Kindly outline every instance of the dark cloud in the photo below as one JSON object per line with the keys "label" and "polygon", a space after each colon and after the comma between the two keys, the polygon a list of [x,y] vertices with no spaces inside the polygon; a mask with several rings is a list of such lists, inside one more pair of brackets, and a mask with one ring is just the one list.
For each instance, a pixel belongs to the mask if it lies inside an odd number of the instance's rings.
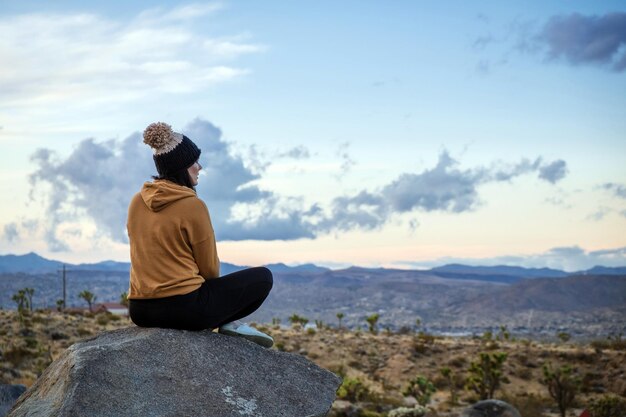
{"label": "dark cloud", "polygon": [[[363,190],[353,196],[344,196],[333,199],[331,213],[318,223],[317,228],[322,231],[359,229],[372,229],[380,227],[395,213],[405,213],[417,210],[426,212],[437,211],[456,213],[474,210],[480,203],[478,188],[482,184],[490,182],[509,181],[518,176],[538,171],[541,179],[554,183],[565,175],[565,161],[559,161],[543,164],[541,157],[532,162],[525,159],[516,164],[497,168],[481,167],[463,170],[459,169],[457,162],[445,151],[440,154],[436,167],[417,174],[406,173],[374,192]],[[544,176],[542,170],[552,172],[554,166],[561,166],[562,162],[563,168],[558,172],[562,174],[558,179],[556,174]]]}
{"label": "dark cloud", "polygon": [[[142,141],[140,133],[136,133],[121,141],[111,140],[103,142],[87,139],[81,141],[68,157],[62,158],[50,149],[37,149],[31,158],[37,168],[30,177],[32,198],[43,203],[46,211],[46,220],[42,224],[47,242],[51,250],[68,250],[58,233],[59,225],[65,221],[82,216],[92,219],[102,234],[106,234],[116,241],[127,242],[125,226],[128,204],[131,198],[152,175],[156,174],[150,150]],[[182,131],[196,142],[202,151],[201,160],[203,167],[201,180],[197,190],[200,197],[207,202],[218,237],[223,240],[258,239],[293,239],[301,237],[312,237],[311,227],[303,221],[297,210],[280,208],[280,201],[273,193],[261,189],[252,183],[260,177],[246,166],[241,158],[233,155],[228,144],[223,141],[221,130],[206,120],[195,119]],[[232,209],[239,204],[266,204],[261,218],[232,220]]]}
{"label": "dark cloud", "polygon": [[564,16],[554,16],[547,22],[537,37],[538,41],[547,47],[547,56],[551,59],[564,59],[574,65],[593,64],[606,66],[616,71],[623,71],[626,67],[626,13],[616,12],[598,16],[586,16],[576,13]]}
{"label": "dark cloud", "polygon": [[626,199],[626,186],[622,184],[612,183],[606,183],[601,186],[601,187],[605,189],[613,192],[615,196]]}
{"label": "dark cloud", "polygon": [[[286,240],[315,237],[320,234],[357,229],[368,230],[383,227],[395,214],[436,211],[458,213],[474,210],[481,204],[477,188],[486,183],[508,181],[525,174],[538,173],[539,178],[554,183],[566,174],[564,161],[545,163],[540,157],[533,161],[524,159],[514,164],[464,169],[445,151],[440,154],[436,165],[419,173],[404,173],[376,190],[361,190],[355,194],[336,197],[326,211],[316,204],[307,208],[302,199],[283,197],[259,187],[260,174],[233,152],[230,145],[222,139],[222,131],[208,121],[196,119],[184,128],[183,132],[195,141],[202,150],[201,161],[203,168],[197,192],[208,205],[218,240]],[[37,169],[30,176],[32,198],[43,204],[47,216],[38,222],[51,250],[68,250],[63,237],[73,233],[64,223],[85,217],[94,221],[100,235],[106,235],[119,242],[127,242],[125,227],[128,201],[155,172],[151,151],[143,144],[139,132],[124,139],[99,142],[89,139],[82,140],[66,158],[49,149],[37,149],[31,157]],[[5,239],[18,239],[21,229],[33,228],[33,223],[23,222],[22,226],[11,223],[4,226]],[[344,173],[353,162],[347,153],[348,143],[340,145],[339,154],[349,166],[343,168]],[[298,146],[295,153],[302,156],[306,151]]]}
{"label": "dark cloud", "polygon": [[548,164],[540,167],[539,174],[539,178],[543,179],[553,184],[557,182],[565,177],[567,173],[567,166],[565,161],[561,160],[558,160]]}

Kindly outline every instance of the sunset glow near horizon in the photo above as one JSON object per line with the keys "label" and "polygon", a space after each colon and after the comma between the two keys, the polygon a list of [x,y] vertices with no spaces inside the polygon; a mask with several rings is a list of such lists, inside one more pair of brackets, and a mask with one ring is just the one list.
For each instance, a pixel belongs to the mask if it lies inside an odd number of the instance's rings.
{"label": "sunset glow near horizon", "polygon": [[141,133],[148,124],[159,120],[188,135],[202,150],[199,195],[209,206],[222,261],[241,265],[314,263],[334,268],[348,265],[421,268],[456,262],[484,265],[501,264],[579,270],[597,265],[626,266],[626,9],[623,2],[459,2],[207,2],[45,2],[41,1],[0,2],[0,206],[0,254],[35,252],[45,257],[74,263],[129,259],[125,222],[129,199],[155,172],[150,149],[142,142]]}

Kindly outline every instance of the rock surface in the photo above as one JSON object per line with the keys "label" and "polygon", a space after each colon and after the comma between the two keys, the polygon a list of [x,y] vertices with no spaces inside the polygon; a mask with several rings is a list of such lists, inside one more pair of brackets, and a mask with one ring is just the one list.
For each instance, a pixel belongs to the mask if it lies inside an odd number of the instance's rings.
{"label": "rock surface", "polygon": [[30,389],[20,397],[9,414],[10,417],[27,416],[183,416],[238,417],[245,416],[268,417],[304,417],[325,416],[334,401],[340,378],[298,355],[265,349],[249,341],[206,331],[194,332],[165,329],[130,327],[106,333],[72,345],[62,356],[52,363]]}
{"label": "rock surface", "polygon": [[4,417],[8,412],[21,394],[26,391],[26,386],[19,384],[15,385],[9,384],[0,384],[0,417]]}
{"label": "rock surface", "polygon": [[512,406],[504,401],[496,400],[485,400],[476,403],[464,410],[464,411],[461,417],[521,417],[520,413]]}

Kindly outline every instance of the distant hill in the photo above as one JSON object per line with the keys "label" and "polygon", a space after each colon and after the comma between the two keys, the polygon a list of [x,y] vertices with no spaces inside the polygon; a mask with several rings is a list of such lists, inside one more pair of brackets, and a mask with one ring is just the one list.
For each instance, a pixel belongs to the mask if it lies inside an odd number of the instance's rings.
{"label": "distant hill", "polygon": [[588,270],[584,271],[580,271],[573,274],[574,275],[626,275],[626,267],[613,267],[595,266]]}
{"label": "distant hill", "polygon": [[63,266],[61,262],[46,259],[32,252],[24,255],[0,255],[0,273],[16,273],[20,272],[27,273],[47,273],[56,271]]}
{"label": "distant hill", "polygon": [[526,278],[549,278],[565,277],[569,275],[568,273],[560,270],[545,268],[527,268],[515,266],[507,266],[503,265],[493,266],[471,266],[459,264],[450,264],[439,267],[433,268],[430,271],[437,274],[458,274],[490,276]]}
{"label": "distant hill", "polygon": [[277,263],[273,264],[264,265],[273,272],[284,272],[288,271],[295,272],[316,273],[320,273],[330,271],[330,268],[320,267],[310,263],[293,266],[289,266],[283,263]]}
{"label": "distant hill", "polygon": [[606,275],[579,275],[559,279],[543,278],[524,280],[512,285],[503,287],[489,294],[489,297],[477,296],[464,302],[457,306],[460,310],[484,316],[489,316],[499,313],[511,313],[534,310],[568,313],[603,308],[626,308],[626,276]]}

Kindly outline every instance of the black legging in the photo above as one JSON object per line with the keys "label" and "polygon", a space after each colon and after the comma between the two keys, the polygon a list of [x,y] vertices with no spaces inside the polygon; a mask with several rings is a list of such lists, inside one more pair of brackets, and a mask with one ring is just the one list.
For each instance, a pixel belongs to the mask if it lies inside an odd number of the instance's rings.
{"label": "black legging", "polygon": [[209,328],[216,328],[226,323],[246,317],[259,308],[267,297],[273,285],[273,279],[271,271],[264,267],[255,267],[232,273],[219,278],[206,280],[200,288],[188,294],[154,299],[129,299],[129,313],[131,320],[139,327],[157,327],[190,330],[201,330]]}

